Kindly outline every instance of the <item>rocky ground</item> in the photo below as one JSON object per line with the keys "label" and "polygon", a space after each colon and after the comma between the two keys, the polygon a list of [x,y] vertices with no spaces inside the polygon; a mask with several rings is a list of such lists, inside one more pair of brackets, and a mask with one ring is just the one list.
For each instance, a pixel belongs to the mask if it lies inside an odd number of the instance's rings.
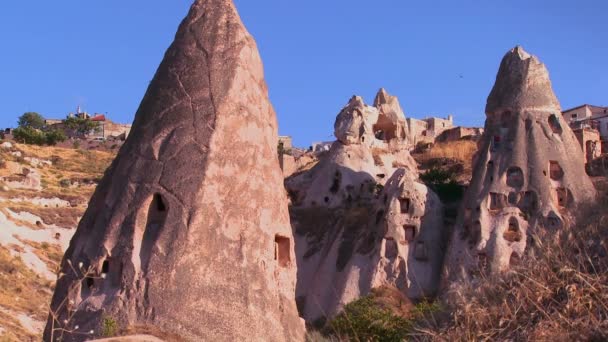
{"label": "rocky ground", "polygon": [[3,141],[0,145],[0,284],[0,341],[17,341],[40,340],[56,278],[56,272],[64,252],[96,186],[98,180],[114,158],[113,152],[90,151],[72,148],[36,147]]}

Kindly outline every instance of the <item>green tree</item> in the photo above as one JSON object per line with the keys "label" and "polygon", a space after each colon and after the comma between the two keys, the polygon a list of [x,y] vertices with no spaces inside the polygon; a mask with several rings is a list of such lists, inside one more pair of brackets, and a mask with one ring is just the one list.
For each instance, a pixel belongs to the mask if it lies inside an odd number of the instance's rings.
{"label": "green tree", "polygon": [[84,135],[89,132],[95,130],[99,129],[99,123],[91,120],[82,118],[74,117],[69,117],[63,121],[63,122],[67,128],[74,130],[81,135]]}
{"label": "green tree", "polygon": [[44,127],[45,125],[45,120],[39,113],[33,112],[27,112],[25,113],[19,117],[18,122],[18,126],[21,127],[26,127],[36,129],[40,129]]}
{"label": "green tree", "polygon": [[46,137],[46,144],[49,145],[56,145],[57,143],[65,141],[67,138],[65,134],[61,131],[56,130],[52,130],[45,133]]}
{"label": "green tree", "polygon": [[13,130],[13,136],[16,141],[20,143],[39,145],[44,145],[46,142],[46,134],[40,130],[27,126],[22,126]]}

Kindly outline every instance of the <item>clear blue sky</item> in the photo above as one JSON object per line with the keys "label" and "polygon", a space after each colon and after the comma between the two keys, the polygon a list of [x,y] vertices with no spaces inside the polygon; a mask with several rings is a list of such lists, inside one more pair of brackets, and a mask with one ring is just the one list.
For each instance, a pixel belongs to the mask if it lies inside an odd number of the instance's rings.
{"label": "clear blue sky", "polygon": [[[485,101],[493,83],[501,58],[507,50],[518,44],[539,57],[549,68],[555,90],[564,108],[586,103],[608,106],[608,1],[604,0],[316,0],[299,1],[270,0],[235,0],[243,21],[257,40],[264,63],[272,101],[278,114],[281,134],[293,135],[297,145],[308,146],[311,141],[331,139],[335,116],[353,94],[362,95],[369,103],[380,86],[398,96],[408,117],[455,114],[457,124],[483,126]],[[59,1],[31,0],[27,1],[1,1],[0,6],[0,127],[14,126],[19,115],[26,111],[37,111],[47,117],[62,117],[79,104],[89,112],[108,112],[113,121],[130,122],[149,83],[180,22],[191,4],[191,0],[63,0]]]}

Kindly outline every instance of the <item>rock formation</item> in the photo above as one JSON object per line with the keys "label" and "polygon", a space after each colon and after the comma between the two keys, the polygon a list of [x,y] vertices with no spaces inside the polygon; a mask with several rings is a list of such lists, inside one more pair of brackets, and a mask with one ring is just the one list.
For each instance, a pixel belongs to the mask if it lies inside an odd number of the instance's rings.
{"label": "rock formation", "polygon": [[551,236],[558,230],[567,227],[572,221],[574,211],[578,205],[594,198],[595,190],[584,169],[585,162],[576,138],[567,123],[563,120],[559,103],[554,94],[546,67],[536,57],[528,54],[519,46],[507,53],[503,59],[493,88],[487,101],[485,130],[480,143],[471,184],[465,196],[463,209],[453,234],[448,262],[450,272],[455,276],[474,275],[483,270],[498,271],[508,268],[509,264],[522,257],[534,235]]}
{"label": "rock formation", "polygon": [[190,341],[298,341],[304,338],[304,325],[298,315],[294,299],[296,269],[293,239],[276,151],[278,138],[276,117],[269,101],[261,62],[255,42],[246,31],[231,0],[196,0],[181,25],[142,101],[128,139],[97,189],[63,260],[44,339],[61,337],[65,341],[78,341],[101,335],[104,321],[112,320],[122,329],[137,333],[150,327],[167,335]]}
{"label": "rock formation", "polygon": [[442,206],[437,196],[424,185],[416,181],[418,177],[416,164],[409,152],[408,131],[404,115],[396,98],[381,90],[376,99],[374,107],[365,105],[361,97],[353,97],[337,116],[335,126],[336,142],[315,167],[287,179],[286,185],[292,199],[291,215],[295,238],[298,267],[297,301],[301,315],[310,323],[333,316],[347,303],[369,293],[372,288],[388,285],[393,285],[412,298],[435,294],[442,264],[445,238],[442,223]]}

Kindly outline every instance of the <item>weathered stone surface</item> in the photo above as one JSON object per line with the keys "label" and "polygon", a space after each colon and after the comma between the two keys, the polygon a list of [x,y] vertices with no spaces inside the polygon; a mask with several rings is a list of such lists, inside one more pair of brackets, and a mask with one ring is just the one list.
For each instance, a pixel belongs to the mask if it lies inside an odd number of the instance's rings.
{"label": "weathered stone surface", "polygon": [[[391,100],[382,90],[376,101],[382,108],[366,106],[360,97],[353,97],[336,118],[335,134],[338,139],[315,167],[285,180],[292,200],[291,215],[295,238],[298,267],[297,300],[301,315],[311,323],[321,318],[334,316],[346,304],[368,293],[373,288],[385,285],[394,286],[412,298],[434,294],[438,287],[443,255],[445,236],[442,223],[442,206],[436,195],[417,180],[417,167],[408,150],[407,135],[402,135],[406,126],[397,126],[406,120],[397,120],[397,113],[403,115],[395,99]],[[386,116],[397,122],[395,130],[401,132],[388,140],[384,134],[373,134],[381,112],[386,113],[390,110],[392,114]],[[400,209],[407,203],[407,210]]]}
{"label": "weathered stone surface", "polygon": [[[246,31],[231,0],[197,0],[181,25],[142,101],[128,139],[99,185],[64,257],[45,334],[45,340],[50,341],[54,329],[76,330],[73,334],[63,332],[63,340],[79,341],[99,335],[104,318],[109,317],[117,322],[120,328],[155,326],[160,332],[192,341],[303,341],[304,326],[297,313],[294,297],[296,269],[293,240],[276,149],[278,139],[276,117],[269,101],[261,62],[255,42]],[[79,333],[94,330],[93,336]],[[55,337],[62,334],[60,330],[54,330]]]}
{"label": "weathered stone surface", "polygon": [[569,227],[577,206],[594,198],[595,190],[584,169],[585,162],[576,138],[567,123],[563,120],[559,103],[554,94],[546,67],[536,57],[528,54],[520,47],[516,47],[505,55],[486,106],[487,119],[475,165],[471,184],[465,196],[464,207],[453,235],[448,260],[449,272],[454,276],[471,276],[487,270],[496,271],[507,269],[510,263],[522,258],[529,245],[531,236],[552,237],[557,230]]}

